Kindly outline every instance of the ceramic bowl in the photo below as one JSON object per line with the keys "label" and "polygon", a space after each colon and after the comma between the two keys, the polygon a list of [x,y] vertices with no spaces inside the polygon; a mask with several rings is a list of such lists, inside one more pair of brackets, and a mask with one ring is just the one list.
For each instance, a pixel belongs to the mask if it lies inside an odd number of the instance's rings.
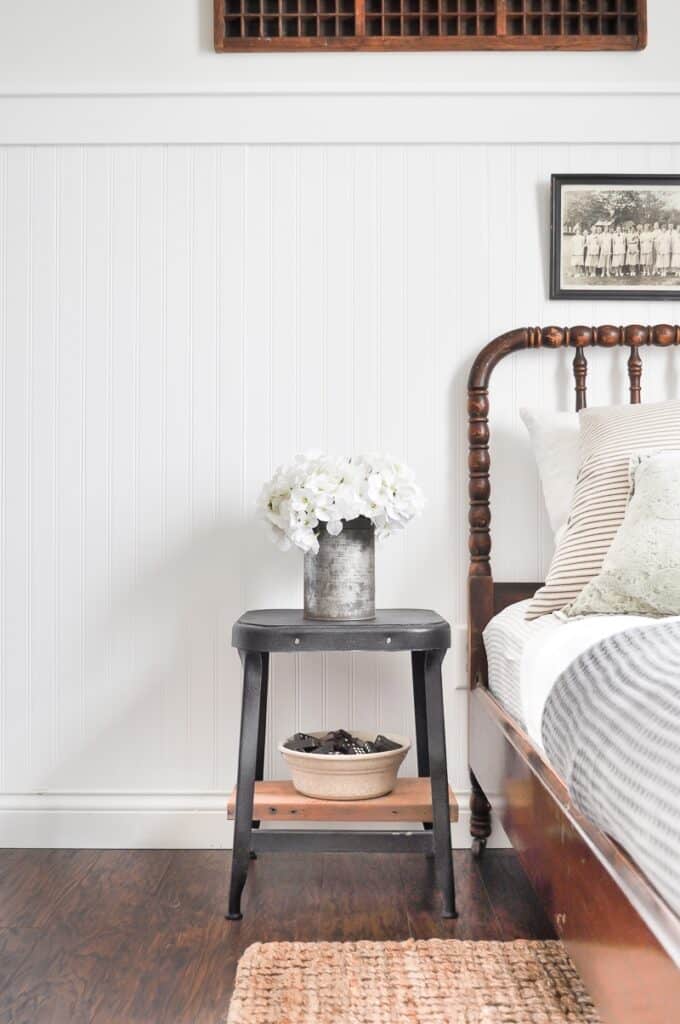
{"label": "ceramic bowl", "polygon": [[[390,733],[382,733],[389,739],[400,744],[399,749],[379,753],[350,755],[328,755],[293,751],[280,744],[278,748],[291,771],[293,785],[298,792],[306,796],[326,800],[363,800],[384,796],[394,789],[399,768],[410,748],[410,739]],[[376,733],[351,730],[361,740],[374,740]],[[310,733],[320,739],[325,735],[326,730]]]}

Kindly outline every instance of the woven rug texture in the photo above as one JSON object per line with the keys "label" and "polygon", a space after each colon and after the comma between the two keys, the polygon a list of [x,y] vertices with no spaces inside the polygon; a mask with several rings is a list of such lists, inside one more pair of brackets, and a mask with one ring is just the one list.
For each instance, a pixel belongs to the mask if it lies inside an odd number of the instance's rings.
{"label": "woven rug texture", "polygon": [[596,1011],[563,945],[556,941],[487,942],[432,939],[427,941],[330,943],[260,943],[249,946],[240,961],[227,1024],[600,1024]]}

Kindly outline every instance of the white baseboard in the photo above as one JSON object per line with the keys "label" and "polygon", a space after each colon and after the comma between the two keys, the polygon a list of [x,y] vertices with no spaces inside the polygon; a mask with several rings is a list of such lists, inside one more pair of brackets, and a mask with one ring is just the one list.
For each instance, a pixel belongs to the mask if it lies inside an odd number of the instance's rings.
{"label": "white baseboard", "polygon": [[[230,849],[232,844],[233,825],[226,817],[226,795],[187,794],[171,795],[142,794],[40,794],[0,796],[0,848]],[[464,849],[470,846],[468,793],[459,793],[460,819],[451,829],[453,847]],[[500,826],[495,822],[489,846],[502,848],[510,845]],[[389,829],[389,824],[370,826]]]}

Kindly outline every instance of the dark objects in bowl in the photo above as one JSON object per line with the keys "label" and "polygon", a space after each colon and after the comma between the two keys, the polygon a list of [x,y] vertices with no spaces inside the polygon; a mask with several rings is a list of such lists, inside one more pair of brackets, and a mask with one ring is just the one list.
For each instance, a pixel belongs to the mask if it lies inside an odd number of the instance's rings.
{"label": "dark objects in bowl", "polygon": [[389,739],[382,734],[378,734],[374,740],[363,740],[342,729],[326,733],[322,738],[299,732],[295,734],[284,742],[283,747],[299,752],[332,755],[355,755],[379,753],[401,749],[401,744]]}

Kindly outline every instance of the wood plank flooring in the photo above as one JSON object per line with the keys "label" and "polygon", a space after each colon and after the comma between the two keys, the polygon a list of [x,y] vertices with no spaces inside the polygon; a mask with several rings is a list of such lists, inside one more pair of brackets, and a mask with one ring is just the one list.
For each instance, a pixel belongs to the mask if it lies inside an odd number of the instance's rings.
{"label": "wood plank flooring", "polygon": [[460,919],[443,922],[434,893],[432,861],[418,855],[262,855],[252,866],[244,897],[244,920],[234,923],[225,921],[229,854],[221,851],[76,851],[0,850],[0,1022],[13,1024],[219,1024],[227,1010],[237,962],[243,950],[254,941],[291,940],[303,941],[453,937],[472,939],[548,938],[555,937],[512,851],[488,851],[480,865],[465,850],[454,853]]}

